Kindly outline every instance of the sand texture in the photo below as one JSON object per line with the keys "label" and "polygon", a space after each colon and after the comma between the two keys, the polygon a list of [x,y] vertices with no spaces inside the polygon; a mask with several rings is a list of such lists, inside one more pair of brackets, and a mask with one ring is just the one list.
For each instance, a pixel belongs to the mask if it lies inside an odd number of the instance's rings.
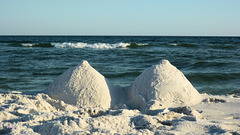
{"label": "sand texture", "polygon": [[193,106],[187,106],[155,110],[155,114],[144,114],[137,110],[122,109],[112,110],[85,108],[81,108],[67,104],[62,101],[52,99],[48,95],[41,93],[34,95],[27,95],[19,93],[8,93],[6,94],[0,94],[0,134],[12,134],[17,135],[21,134],[23,135],[27,134],[46,135],[58,135],[63,134],[68,135],[72,134],[76,135],[85,134],[115,134],[113,133],[122,134],[240,134],[240,97],[236,95],[220,96],[202,95],[205,99],[200,103]]}

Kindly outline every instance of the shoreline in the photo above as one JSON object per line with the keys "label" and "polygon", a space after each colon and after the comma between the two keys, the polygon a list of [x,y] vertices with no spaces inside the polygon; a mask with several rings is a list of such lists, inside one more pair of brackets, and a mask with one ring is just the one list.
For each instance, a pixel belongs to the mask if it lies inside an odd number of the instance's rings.
{"label": "shoreline", "polygon": [[111,85],[108,80],[97,71],[89,65],[87,61],[82,61],[78,66],[70,68],[62,74],[42,92],[38,92],[26,93],[18,91],[6,92],[4,93],[0,92],[0,134],[29,134],[34,135],[57,134],[75,135],[96,134],[148,134],[152,135],[165,134],[169,134],[173,135],[182,134],[240,134],[240,94],[224,95],[219,95],[199,94],[198,92],[185,77],[184,74],[166,60],[162,60],[159,64],[151,66],[145,70],[139,75],[131,86],[124,88]]}
{"label": "shoreline", "polygon": [[240,134],[240,107],[240,94],[224,95],[218,95],[200,94],[192,85],[180,70],[179,70],[168,61],[163,59],[159,63],[144,70],[129,87],[118,87],[111,84],[105,77],[92,67],[91,67],[87,61],[82,61],[79,65],[70,68],[60,75],[46,88],[44,92],[28,94],[17,91],[13,91],[8,93],[0,93],[0,134],[30,134],[34,135],[47,134],[72,134],[76,135],[89,134],[152,134],[156,135],[161,134],[172,134],[170,135],[180,134]]}

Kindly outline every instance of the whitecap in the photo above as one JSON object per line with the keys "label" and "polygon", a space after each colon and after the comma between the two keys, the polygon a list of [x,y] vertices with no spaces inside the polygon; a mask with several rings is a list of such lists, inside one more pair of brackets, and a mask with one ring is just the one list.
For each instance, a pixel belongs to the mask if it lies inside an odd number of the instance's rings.
{"label": "whitecap", "polygon": [[178,44],[176,43],[170,43],[170,45],[174,46],[178,46]]}
{"label": "whitecap", "polygon": [[35,44],[27,43],[22,43],[22,46],[27,47],[33,47],[34,45]]}
{"label": "whitecap", "polygon": [[125,48],[129,46],[131,44],[129,43],[121,43],[123,42],[111,44],[107,43],[94,43],[92,44],[80,42],[73,43],[69,42],[65,42],[63,43],[51,43],[55,46],[53,47],[60,48],[88,48],[103,49],[108,49],[121,48]]}

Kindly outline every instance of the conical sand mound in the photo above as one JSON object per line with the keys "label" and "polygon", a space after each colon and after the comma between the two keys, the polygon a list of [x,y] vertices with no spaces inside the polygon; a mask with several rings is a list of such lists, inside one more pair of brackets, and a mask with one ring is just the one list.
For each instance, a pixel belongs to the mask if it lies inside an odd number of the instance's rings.
{"label": "conical sand mound", "polygon": [[143,109],[143,108],[148,101],[155,100],[159,101],[163,107],[170,107],[186,105],[193,105],[198,103],[202,100],[201,96],[198,92],[191,84],[183,74],[182,72],[177,69],[177,68],[170,64],[170,62],[166,60],[162,60],[158,65],[154,65],[151,67],[145,70],[142,74],[138,76],[134,82],[129,88],[129,94],[128,98],[131,102],[131,106],[135,106],[136,108]]}
{"label": "conical sand mound", "polygon": [[75,105],[79,107],[84,107],[99,108],[106,109],[110,108],[111,104],[111,98],[108,83],[104,76],[103,76],[97,71],[89,65],[87,61],[82,61],[78,66],[69,69],[61,75],[46,89],[46,93],[51,97],[55,99],[62,100],[67,103]]}
{"label": "conical sand mound", "polygon": [[123,91],[122,88],[113,86],[109,84],[106,78],[89,65],[87,61],[82,61],[82,63],[75,67],[69,69],[61,75],[46,89],[46,93],[51,97],[58,100],[62,100],[67,103],[75,105],[79,107],[86,107],[108,109],[111,107],[125,103],[127,104],[129,108],[137,108],[140,110],[148,110],[172,107],[191,105],[197,104],[201,102],[202,98],[198,91],[194,88],[181,71],[180,71],[166,60],[162,60],[159,64],[153,66],[147,69],[140,75],[136,79],[132,85],[127,88]]}

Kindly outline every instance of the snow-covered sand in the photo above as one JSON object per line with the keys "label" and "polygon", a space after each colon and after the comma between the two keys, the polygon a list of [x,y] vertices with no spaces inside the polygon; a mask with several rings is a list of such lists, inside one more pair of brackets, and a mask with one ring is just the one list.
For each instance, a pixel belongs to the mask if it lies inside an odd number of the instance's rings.
{"label": "snow-covered sand", "polygon": [[240,134],[240,95],[221,95],[216,96],[205,94],[199,94],[197,91],[179,70],[173,66],[166,60],[162,60],[159,64],[153,66],[147,69],[135,80],[131,86],[124,88],[113,86],[98,72],[94,69],[85,61],[75,67],[68,70],[60,76],[46,89],[46,93],[41,93],[29,95],[18,92],[0,93],[0,134],[37,134],[48,135],[72,134],[76,135],[83,134]]}

